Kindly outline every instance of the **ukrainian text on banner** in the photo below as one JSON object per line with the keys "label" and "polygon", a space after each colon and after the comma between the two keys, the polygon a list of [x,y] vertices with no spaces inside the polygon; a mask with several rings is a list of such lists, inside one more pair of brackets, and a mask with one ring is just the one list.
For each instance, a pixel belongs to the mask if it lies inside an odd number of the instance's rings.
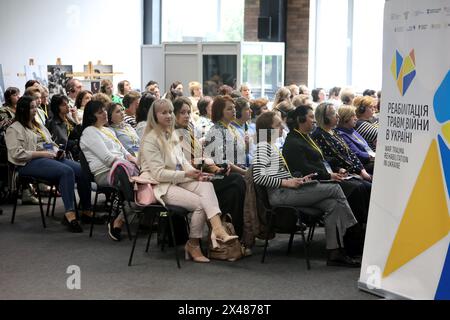
{"label": "ukrainian text on banner", "polygon": [[384,23],[383,80],[381,112],[374,180],[362,268],[360,278],[360,286],[386,296],[416,299],[450,299],[450,278],[449,235],[450,227],[449,204],[450,178],[450,0],[392,0],[386,1]]}

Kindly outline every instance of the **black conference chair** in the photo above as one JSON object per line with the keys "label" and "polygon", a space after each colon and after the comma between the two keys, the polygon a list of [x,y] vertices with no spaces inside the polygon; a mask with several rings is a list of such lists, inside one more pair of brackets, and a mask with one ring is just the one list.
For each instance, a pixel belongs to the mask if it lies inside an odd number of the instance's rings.
{"label": "black conference chair", "polygon": [[[39,184],[43,184],[49,186],[51,191],[49,195],[47,207],[47,217],[48,215],[52,197],[54,196],[55,198],[53,205],[53,210],[52,214],[54,217],[55,203],[56,199],[57,187],[55,183],[53,182],[31,176],[21,175],[18,174],[16,166],[12,163],[8,163],[11,180],[14,185],[15,186],[11,186],[14,205],[12,214],[11,223],[14,224],[17,206],[18,197],[22,192],[24,187],[28,187],[30,184],[34,186],[36,190],[38,198],[42,222],[45,229],[46,227],[45,218],[44,214],[41,191],[40,192]],[[77,207],[76,198],[75,198],[75,207],[77,218],[78,216],[78,211]],[[54,195],[52,193],[54,189]]]}
{"label": "black conference chair", "polygon": [[[255,184],[256,200],[263,204],[264,210],[266,214],[267,218],[266,239],[261,263],[264,263],[268,245],[269,235],[271,233],[290,234],[290,236],[287,253],[289,254],[291,250],[294,236],[299,233],[302,237],[307,269],[310,270],[310,264],[308,252],[308,245],[313,236],[315,227],[323,215],[323,212],[319,209],[304,207],[280,206],[274,207],[270,205],[266,188]],[[305,231],[309,228],[308,238],[305,238]]]}
{"label": "black conference chair", "polygon": [[117,188],[110,186],[101,186],[95,183],[95,179],[91,171],[88,163],[83,152],[80,149],[79,156],[80,164],[83,172],[89,177],[89,180],[95,184],[95,195],[93,207],[93,214],[90,229],[89,237],[92,237],[94,225],[94,221],[96,214],[98,198],[99,194],[105,194],[107,202],[111,203],[108,209],[108,222],[111,218],[113,210],[114,202],[116,202],[116,213],[121,205],[123,210],[123,202],[120,202],[118,198],[118,192]]}
{"label": "black conference chair", "polygon": [[[140,227],[145,216],[150,215],[150,232],[148,238],[145,252],[148,252],[153,231],[153,227],[156,219],[158,219],[158,223],[162,223],[164,219],[167,219],[170,233],[174,247],[175,257],[177,264],[178,268],[181,268],[179,256],[177,246],[176,235],[174,231],[174,227],[173,218],[175,214],[184,218],[186,222],[187,233],[189,233],[188,211],[182,207],[172,206],[164,206],[160,204],[155,204],[145,207],[140,214],[138,227],[135,235],[132,248],[129,259],[128,266],[132,266],[132,261],[136,245],[137,239],[139,235]],[[163,232],[162,237],[161,249],[163,252],[167,237],[167,228],[164,227],[160,229]]]}

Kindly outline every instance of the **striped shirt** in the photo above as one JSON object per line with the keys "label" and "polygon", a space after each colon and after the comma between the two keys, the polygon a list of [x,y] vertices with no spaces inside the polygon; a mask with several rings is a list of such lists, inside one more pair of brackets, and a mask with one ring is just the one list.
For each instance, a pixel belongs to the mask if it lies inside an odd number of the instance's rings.
{"label": "striped shirt", "polygon": [[266,142],[259,142],[253,160],[253,179],[255,184],[270,188],[280,188],[283,180],[292,178],[291,174],[286,170],[283,158],[278,150]]}
{"label": "striped shirt", "polygon": [[132,127],[135,128],[137,125],[135,116],[133,116],[125,115],[124,119],[123,121],[128,124]]}
{"label": "striped shirt", "polygon": [[356,125],[356,130],[367,142],[373,151],[376,151],[376,144],[378,132],[378,130],[377,126],[373,124],[368,121],[358,120],[357,124]]}

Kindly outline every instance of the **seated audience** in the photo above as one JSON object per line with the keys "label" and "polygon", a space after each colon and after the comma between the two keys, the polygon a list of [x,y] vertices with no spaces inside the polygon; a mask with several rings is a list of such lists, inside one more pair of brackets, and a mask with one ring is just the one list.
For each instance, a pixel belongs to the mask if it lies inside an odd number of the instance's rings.
{"label": "seated audience", "polygon": [[117,96],[113,94],[114,87],[112,81],[108,79],[105,79],[101,81],[100,90],[100,92],[107,95],[113,102],[117,103],[122,104],[122,103],[121,99]]}
{"label": "seated audience", "polygon": [[[108,124],[108,116],[103,103],[99,101],[90,101],[85,108],[83,120],[83,130],[80,142],[80,147],[89,165],[90,170],[94,176],[97,184],[103,186],[110,186],[110,180],[111,170],[115,162],[119,161],[134,169],[137,164],[137,160],[126,150],[117,138],[113,130],[104,126]],[[124,222],[123,212],[108,223],[108,233],[112,240],[117,241],[121,241],[121,229]]]}
{"label": "seated audience", "polygon": [[75,102],[75,106],[77,109],[78,115],[78,117],[82,122],[84,109],[88,102],[91,101],[91,100],[93,96],[92,92],[87,90],[82,90],[77,96]]}
{"label": "seated audience", "polygon": [[122,104],[125,109],[125,114],[124,121],[130,125],[131,127],[135,128],[137,124],[136,119],[136,111],[138,107],[140,102],[141,96],[138,92],[134,91],[131,91],[125,95],[123,99]]}
{"label": "seated audience", "polygon": [[275,143],[277,147],[281,150],[282,150],[284,143],[288,133],[289,133],[289,129],[286,122],[287,120],[287,116],[290,111],[294,110],[294,106],[292,105],[290,101],[286,100],[281,102],[273,108],[273,111],[277,113],[278,116],[282,119],[282,123],[283,131],[281,136],[277,139]]}
{"label": "seated audience", "polygon": [[236,110],[236,120],[232,121],[231,125],[235,127],[241,138],[245,143],[246,165],[244,166],[249,167],[252,160],[252,155],[255,149],[254,141],[256,140],[255,131],[250,128],[249,123],[251,116],[251,112],[249,100],[242,97],[235,100]]}
{"label": "seated audience", "polygon": [[359,175],[363,180],[371,181],[372,177],[367,172],[364,167],[355,154],[351,151],[346,143],[337,132],[336,129],[339,117],[335,107],[332,103],[327,102],[321,104],[316,108],[315,115],[318,127],[312,134],[312,137],[324,153],[324,154],[332,168],[338,168],[346,170],[347,173]]}
{"label": "seated audience", "polygon": [[194,121],[197,121],[199,116],[198,104],[199,100],[203,97],[202,88],[201,84],[197,81],[193,81],[189,83],[190,98],[192,105],[192,116]]}
{"label": "seated audience", "polygon": [[[6,150],[6,145],[4,140],[4,136],[9,126],[14,122],[16,110],[17,103],[20,97],[20,90],[14,87],[10,87],[5,90],[4,95],[5,104],[0,108],[0,134],[2,138],[2,146],[3,150]],[[39,203],[38,199],[33,195],[33,188],[30,186],[23,190],[22,195],[22,205],[29,204],[34,205],[38,205]],[[6,167],[7,163],[7,152],[2,152],[0,155],[0,160],[2,164]],[[11,183],[8,178],[5,177],[4,181],[5,185]]]}
{"label": "seated audience", "polygon": [[291,91],[286,87],[281,87],[281,88],[277,90],[274,101],[272,105],[275,107],[276,106],[280,103],[284,101],[291,103]]}
{"label": "seated audience", "polygon": [[75,210],[75,183],[77,183],[77,188],[82,207],[81,218],[88,220],[92,217],[91,204],[91,191],[89,179],[83,173],[79,164],[71,160],[66,159],[58,153],[57,145],[52,141],[50,132],[43,126],[36,122],[35,117],[37,110],[38,100],[26,96],[19,99],[16,111],[16,117],[14,122],[8,129],[6,133],[6,141],[8,149],[8,160],[16,166],[19,175],[25,175],[43,179],[56,183],[61,194],[65,210],[64,220],[68,225],[71,232],[82,233],[82,229],[76,217]]}
{"label": "seated audience", "polygon": [[158,99],[152,94],[150,93],[144,93],[140,100],[138,107],[136,111],[136,120],[137,124],[135,129],[139,139],[142,139],[145,128],[147,124],[147,122],[148,112],[153,102]]}
{"label": "seated audience", "polygon": [[192,212],[189,239],[185,246],[186,258],[191,258],[196,262],[204,263],[210,261],[202,253],[199,245],[207,218],[212,226],[211,238],[213,246],[217,246],[217,241],[226,242],[237,238],[237,236],[231,236],[227,234],[222,225],[220,217],[221,213],[212,183],[208,182],[209,175],[203,173],[199,170],[193,168],[189,161],[185,158],[180,146],[178,137],[174,133],[174,126],[175,122],[172,103],[167,99],[160,99],[153,103],[148,114],[147,126],[145,131],[139,156],[143,176],[158,182],[154,187],[155,196],[162,205],[174,205],[183,207]]}
{"label": "seated audience", "polygon": [[290,98],[291,102],[294,98],[295,97],[299,95],[299,86],[295,85],[297,84],[292,84],[287,87],[290,91],[291,93]]}
{"label": "seated audience", "polygon": [[[52,97],[50,107],[53,115],[51,119],[48,121],[46,126],[52,135],[52,139],[60,146],[62,146],[66,153],[70,154],[74,160],[79,160],[79,141],[82,129],[80,123],[75,123],[72,119],[78,119],[78,117],[73,115],[70,119],[68,116],[69,112],[69,102],[67,97],[59,94],[57,94]],[[77,113],[77,109],[73,108],[73,113]]]}
{"label": "seated audience", "polygon": [[221,85],[218,89],[218,95],[226,96],[225,95],[231,96],[232,92],[233,92],[233,88],[231,86],[227,85],[223,84],[225,85]]}
{"label": "seated audience", "polygon": [[287,123],[290,130],[285,142],[283,149],[283,154],[291,171],[294,172],[300,172],[304,175],[317,173],[317,180],[330,180],[338,182],[346,196],[353,213],[362,226],[366,223],[367,219],[370,195],[366,187],[371,184],[358,179],[348,179],[349,166],[345,169],[339,166],[340,162],[335,155],[327,155],[316,142],[312,139],[310,134],[314,128],[315,122],[314,114],[311,106],[304,106],[300,106],[294,111],[289,113]]}
{"label": "seated audience", "polygon": [[269,107],[268,106],[269,100],[268,100],[264,98],[257,98],[259,99],[251,100],[250,103],[250,107],[252,112],[251,117],[252,115],[250,126],[252,131],[256,132],[256,119],[262,114],[269,111]]}
{"label": "seated audience", "polygon": [[10,87],[5,90],[4,95],[5,104],[0,108],[0,130],[6,130],[9,126],[14,120],[15,116],[17,103],[20,97],[20,90],[14,87]]}
{"label": "seated audience", "polygon": [[243,222],[243,211],[245,192],[245,182],[243,177],[237,173],[230,173],[230,167],[222,168],[216,165],[212,159],[205,158],[203,152],[203,148],[199,141],[195,137],[189,122],[190,118],[190,107],[185,97],[180,97],[175,100],[173,104],[176,124],[176,131],[180,140],[180,144],[185,155],[186,159],[190,160],[192,166],[197,169],[201,170],[205,172],[214,174],[221,179],[216,179],[212,181],[222,212],[230,213],[233,219],[233,224],[237,234],[240,238],[242,236]]}
{"label": "seated audience", "polygon": [[378,121],[373,121],[374,110],[375,110],[377,104],[375,99],[369,96],[355,98],[354,103],[355,108],[356,106],[356,115],[358,119],[356,125],[355,129],[368,143],[372,150],[376,152],[376,148],[378,132]]}
{"label": "seated audience", "polygon": [[239,91],[242,97],[245,98],[250,101],[252,99],[251,94],[251,90],[249,84],[248,84],[245,83],[240,86]]}
{"label": "seated audience", "polygon": [[176,81],[174,82],[173,82],[169,88],[169,89],[163,97],[172,101],[176,99],[178,97],[183,96],[183,89],[184,89],[182,84],[180,81]]}
{"label": "seated audience", "polygon": [[45,112],[41,107],[42,96],[43,91],[44,91],[42,86],[38,85],[33,85],[35,86],[32,86],[27,89],[26,90],[24,95],[27,96],[33,97],[33,99],[37,99],[38,101],[37,111],[36,115],[36,119],[35,119],[40,125],[45,126],[48,119],[48,113]]}
{"label": "seated audience", "polygon": [[146,91],[143,93],[151,93],[156,99],[160,99],[160,91],[158,82],[152,80],[148,82],[146,86]]}
{"label": "seated audience", "polygon": [[357,119],[354,106],[344,106],[339,107],[338,113],[339,117],[339,121],[337,131],[344,140],[350,149],[358,158],[364,166],[369,174],[373,174],[373,170],[375,157],[375,153],[364,139],[354,128],[356,125]]}
{"label": "seated audience", "polygon": [[360,267],[359,263],[348,256],[344,249],[344,238],[350,228],[356,224],[355,218],[339,185],[333,184],[312,183],[312,174],[299,177],[304,172],[296,172],[293,176],[292,168],[286,164],[281,153],[274,144],[282,129],[281,120],[274,112],[269,112],[260,116],[257,121],[258,142],[253,165],[253,176],[255,184],[260,185],[266,188],[270,204],[274,206],[285,206],[310,207],[323,210],[326,236],[326,246],[328,254],[327,266]]}
{"label": "seated audience", "polygon": [[125,116],[121,105],[116,103],[110,103],[106,108],[108,116],[108,122],[109,126],[114,132],[116,136],[126,150],[131,154],[136,157],[139,151],[140,139],[135,130],[131,125],[124,120]]}
{"label": "seated audience", "polygon": [[205,153],[207,157],[211,157],[216,164],[223,165],[231,164],[231,172],[236,172],[245,175],[246,171],[245,148],[245,143],[235,128],[231,123],[236,119],[235,101],[229,96],[218,96],[214,98],[212,109],[212,120],[214,125],[209,131],[206,136],[205,143]]}
{"label": "seated audience", "polygon": [[207,133],[215,124],[211,121],[213,100],[210,96],[205,96],[200,99],[197,105],[199,110],[199,114],[200,116],[198,120],[194,125],[195,129],[194,130],[196,138],[203,144]]}
{"label": "seated audience", "polygon": [[118,88],[118,93],[117,95],[119,99],[123,101],[123,99],[126,95],[132,91],[132,89],[129,81],[125,80],[118,82],[117,90]]}

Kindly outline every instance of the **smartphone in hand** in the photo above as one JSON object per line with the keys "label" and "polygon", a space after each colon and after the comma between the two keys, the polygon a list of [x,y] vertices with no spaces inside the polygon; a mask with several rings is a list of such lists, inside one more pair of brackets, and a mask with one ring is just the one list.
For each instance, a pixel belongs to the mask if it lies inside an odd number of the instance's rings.
{"label": "smartphone in hand", "polygon": [[64,150],[58,150],[56,154],[56,159],[59,160],[63,159],[64,154]]}
{"label": "smartphone in hand", "polygon": [[62,160],[64,157],[65,152],[64,147],[64,145],[60,145],[55,157],[58,160]]}

